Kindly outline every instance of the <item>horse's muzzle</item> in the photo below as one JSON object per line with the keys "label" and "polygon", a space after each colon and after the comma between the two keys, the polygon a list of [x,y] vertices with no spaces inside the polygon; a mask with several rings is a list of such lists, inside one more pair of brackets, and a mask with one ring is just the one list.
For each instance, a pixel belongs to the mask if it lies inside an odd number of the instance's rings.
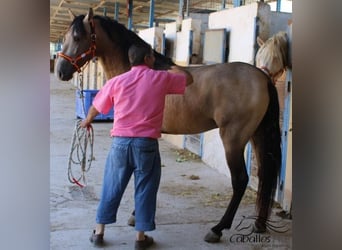
{"label": "horse's muzzle", "polygon": [[75,71],[74,67],[72,67],[71,63],[70,65],[64,60],[58,59],[57,63],[56,64],[56,75],[58,78],[59,79],[63,81],[67,81],[73,78],[73,74]]}

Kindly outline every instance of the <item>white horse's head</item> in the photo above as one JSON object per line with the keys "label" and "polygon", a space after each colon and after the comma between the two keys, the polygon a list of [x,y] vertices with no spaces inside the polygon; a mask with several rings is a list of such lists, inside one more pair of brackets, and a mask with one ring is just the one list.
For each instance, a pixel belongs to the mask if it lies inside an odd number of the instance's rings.
{"label": "white horse's head", "polygon": [[276,34],[264,42],[260,37],[257,38],[257,42],[260,47],[256,55],[256,66],[261,69],[265,71],[271,78],[274,82],[281,76],[283,72],[289,65],[289,46],[288,37],[285,32],[281,31]]}

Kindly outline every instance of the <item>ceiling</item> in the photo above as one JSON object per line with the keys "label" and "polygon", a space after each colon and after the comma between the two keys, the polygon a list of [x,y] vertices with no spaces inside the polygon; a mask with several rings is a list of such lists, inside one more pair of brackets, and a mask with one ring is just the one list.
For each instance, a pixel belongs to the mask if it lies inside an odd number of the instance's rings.
{"label": "ceiling", "polygon": [[[75,15],[86,14],[91,6],[92,7],[95,15],[105,15],[114,18],[115,8],[115,3],[119,3],[119,10],[118,21],[127,27],[128,19],[127,12],[127,4],[128,0],[50,0],[50,42],[58,42],[62,41],[63,37]],[[179,4],[180,0],[154,0],[154,14],[155,24],[161,26],[170,21],[176,21],[179,15]],[[144,28],[148,28],[149,20],[150,0],[133,0],[133,15],[132,19],[133,25],[133,29],[137,31]],[[222,4],[222,0],[211,0],[207,1],[199,0],[189,0],[189,12],[217,11],[221,9]],[[226,8],[233,8],[232,0],[226,0]],[[256,0],[249,1],[243,1],[247,4],[252,2],[256,2]],[[188,0],[184,0],[185,4]]]}

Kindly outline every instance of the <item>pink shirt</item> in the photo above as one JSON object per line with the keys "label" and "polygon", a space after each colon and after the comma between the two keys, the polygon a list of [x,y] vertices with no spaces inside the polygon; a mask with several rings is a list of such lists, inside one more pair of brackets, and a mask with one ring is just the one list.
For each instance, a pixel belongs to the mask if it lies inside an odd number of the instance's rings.
{"label": "pink shirt", "polygon": [[163,111],[165,103],[165,96],[168,94],[184,94],[186,83],[186,77],[181,74],[176,74],[165,71],[159,71],[153,70],[144,65],[133,66],[129,72],[127,72],[108,80],[95,97],[92,104],[101,114],[107,114],[113,106],[114,108],[114,118],[113,127],[111,131],[111,136],[136,137],[142,137],[159,138],[161,135],[161,129],[163,117]]}

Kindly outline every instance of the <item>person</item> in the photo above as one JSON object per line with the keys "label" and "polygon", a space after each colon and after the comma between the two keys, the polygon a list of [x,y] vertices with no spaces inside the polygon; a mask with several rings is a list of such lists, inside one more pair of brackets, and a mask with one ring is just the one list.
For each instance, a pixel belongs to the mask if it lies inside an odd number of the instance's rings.
{"label": "person", "polygon": [[96,215],[96,227],[93,231],[90,240],[96,247],[103,244],[105,225],[116,222],[117,211],[124,192],[132,175],[134,175],[135,226],[136,234],[135,249],[140,250],[151,246],[154,242],[153,238],[144,233],[155,229],[156,198],[161,176],[161,162],[159,150],[158,139],[161,135],[161,130],[165,98],[166,94],[184,94],[186,86],[193,82],[191,74],[174,66],[170,70],[158,71],[153,69],[155,59],[152,48],[148,45],[140,46],[133,45],[129,48],[128,55],[131,66],[130,70],[107,81],[96,95],[85,119],[81,122],[80,127],[87,128],[99,113],[106,114],[114,106],[114,122],[111,130],[112,144],[108,154],[105,166],[101,198],[98,207]]}

